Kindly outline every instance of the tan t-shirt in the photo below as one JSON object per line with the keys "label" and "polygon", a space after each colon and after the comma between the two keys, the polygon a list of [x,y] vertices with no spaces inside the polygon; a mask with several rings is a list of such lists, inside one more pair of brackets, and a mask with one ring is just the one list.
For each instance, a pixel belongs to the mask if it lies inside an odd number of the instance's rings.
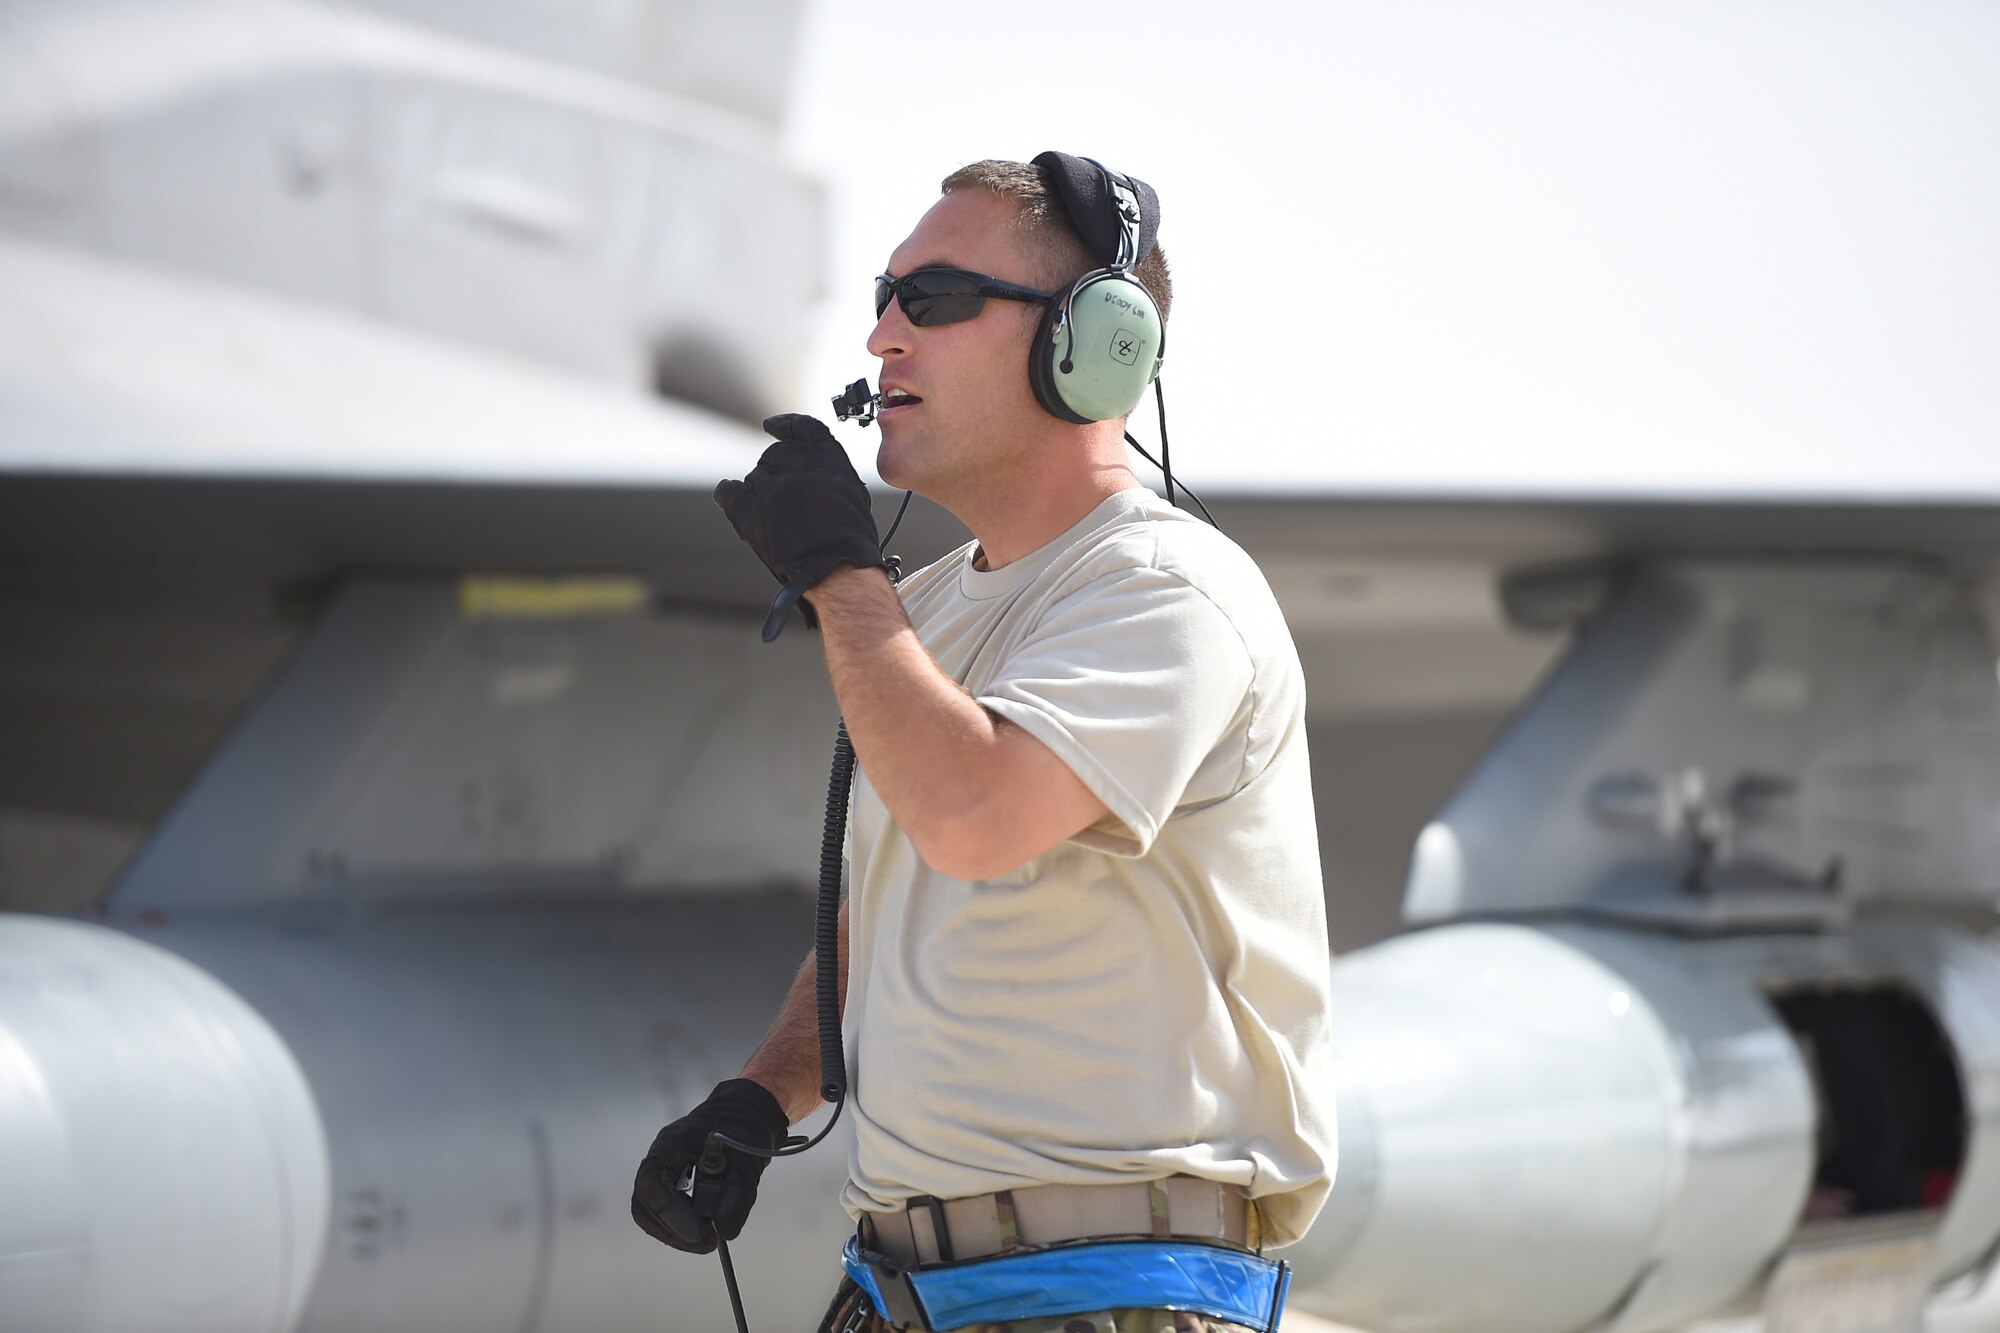
{"label": "tan t-shirt", "polygon": [[975,570],[971,544],[904,580],[901,597],[929,652],[986,707],[1047,743],[1110,808],[1100,822],[1004,877],[968,883],[925,866],[862,774],[851,804],[850,971],[845,1023],[856,1135],[845,1202],[851,1212],[896,1208],[913,1196],[958,1197],[1036,1184],[1132,1181],[1183,1173],[1248,1187],[1278,1245],[1301,1236],[1327,1197],[1336,1156],[1328,1044],[1328,946],[1307,758],[1302,667],[1262,572],[1232,541],[1141,488],[1108,498],[1059,539],[996,571]]}

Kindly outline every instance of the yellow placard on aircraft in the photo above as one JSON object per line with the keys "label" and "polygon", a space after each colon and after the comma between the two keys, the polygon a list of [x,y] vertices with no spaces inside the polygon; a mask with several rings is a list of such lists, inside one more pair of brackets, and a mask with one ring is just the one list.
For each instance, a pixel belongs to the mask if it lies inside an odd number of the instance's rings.
{"label": "yellow placard on aircraft", "polygon": [[458,581],[458,612],[463,619],[492,618],[548,618],[627,613],[643,608],[648,600],[647,586],[638,578],[615,576],[547,578],[500,576],[468,576]]}

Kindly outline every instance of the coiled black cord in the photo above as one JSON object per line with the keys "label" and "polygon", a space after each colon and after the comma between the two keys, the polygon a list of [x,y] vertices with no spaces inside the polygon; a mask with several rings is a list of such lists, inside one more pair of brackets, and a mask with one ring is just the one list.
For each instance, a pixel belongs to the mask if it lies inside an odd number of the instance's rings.
{"label": "coiled black cord", "polygon": [[822,1078],[820,1091],[823,1099],[834,1104],[836,1118],[847,1094],[839,999],[838,912],[847,813],[856,758],[843,718],[838,727],[825,807],[819,865],[819,892],[815,923],[816,979]]}
{"label": "coiled black cord", "polygon": [[856,757],[843,719],[838,728],[824,814],[815,918],[815,983],[821,1062],[820,1095],[835,1108],[826,1125],[814,1137],[788,1136],[778,1147],[765,1147],[736,1140],[718,1130],[709,1134],[702,1169],[723,1169],[717,1145],[769,1159],[798,1155],[823,1141],[837,1123],[845,1103],[846,1085],[839,989],[839,913],[846,820]]}

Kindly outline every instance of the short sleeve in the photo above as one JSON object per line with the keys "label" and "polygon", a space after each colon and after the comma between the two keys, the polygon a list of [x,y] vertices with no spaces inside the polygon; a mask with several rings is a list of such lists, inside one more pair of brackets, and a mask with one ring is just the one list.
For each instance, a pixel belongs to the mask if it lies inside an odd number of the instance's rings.
{"label": "short sleeve", "polygon": [[1145,855],[1166,819],[1187,799],[1218,799],[1233,793],[1245,767],[1253,669],[1242,635],[1208,596],[1173,573],[1139,566],[1102,576],[1052,604],[1024,642],[1004,662],[977,700],[1043,742],[1103,801],[1122,829],[1101,821],[1077,840],[1118,854]]}

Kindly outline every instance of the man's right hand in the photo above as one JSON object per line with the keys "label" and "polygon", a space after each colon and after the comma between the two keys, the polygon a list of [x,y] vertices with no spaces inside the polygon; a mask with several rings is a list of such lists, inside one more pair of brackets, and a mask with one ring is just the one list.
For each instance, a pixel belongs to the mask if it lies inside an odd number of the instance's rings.
{"label": "man's right hand", "polygon": [[[700,1165],[711,1133],[717,1131],[739,1142],[773,1149],[783,1143],[790,1121],[774,1096],[758,1082],[739,1078],[720,1083],[703,1103],[659,1132],[637,1173],[632,1199],[633,1220],[650,1235],[671,1247],[691,1253],[708,1253],[716,1248],[717,1236],[732,1241],[740,1234],[756,1196],[758,1182],[769,1158],[723,1147],[720,1171],[704,1171]],[[690,1182],[693,1192],[681,1188],[684,1180]]]}
{"label": "man's right hand", "polygon": [[744,480],[725,479],[715,487],[714,498],[736,531],[784,585],[764,626],[763,639],[770,642],[781,630],[793,605],[800,605],[808,625],[817,628],[817,617],[810,604],[801,603],[802,595],[845,563],[861,568],[888,566],[875,526],[869,493],[842,447],[823,423],[806,415],[786,414],[765,419],[764,428],[776,438]]}

